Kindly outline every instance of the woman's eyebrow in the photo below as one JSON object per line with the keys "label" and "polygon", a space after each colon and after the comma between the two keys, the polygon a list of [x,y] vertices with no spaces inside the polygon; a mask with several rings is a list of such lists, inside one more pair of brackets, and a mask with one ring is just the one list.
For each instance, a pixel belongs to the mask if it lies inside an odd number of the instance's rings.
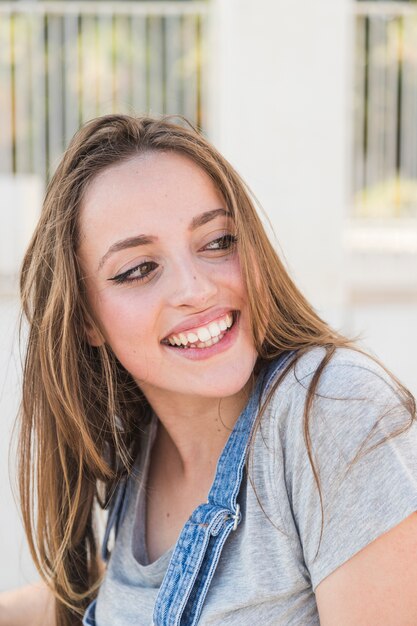
{"label": "woman's eyebrow", "polygon": [[[136,236],[130,237],[116,242],[110,246],[110,247],[101,259],[98,266],[98,272],[102,268],[104,264],[111,255],[118,251],[133,247],[154,243],[158,240],[157,236],[140,234]],[[220,215],[232,218],[232,214],[227,210],[223,208],[219,208],[204,212],[196,216],[194,216],[188,228],[189,232],[198,228],[219,216]]]}
{"label": "woman's eyebrow", "polygon": [[216,209],[204,212],[194,217],[193,218],[189,226],[189,230],[192,231],[201,226],[214,219],[220,215],[228,217],[232,217],[231,213],[227,210],[223,208]]}

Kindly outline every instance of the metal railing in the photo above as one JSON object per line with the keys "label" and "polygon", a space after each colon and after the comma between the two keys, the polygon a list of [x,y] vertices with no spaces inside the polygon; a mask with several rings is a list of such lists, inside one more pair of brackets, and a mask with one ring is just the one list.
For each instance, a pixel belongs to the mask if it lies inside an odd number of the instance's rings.
{"label": "metal railing", "polygon": [[[39,1],[0,2],[0,174],[35,174],[46,182],[74,131],[87,119],[112,111],[163,113],[180,113],[204,129],[208,120],[206,80],[209,3],[204,1],[145,2]],[[354,143],[353,148],[353,215],[365,217],[417,217],[417,7],[409,2],[356,2],[352,5],[355,14],[354,67],[355,80],[353,110]]]}
{"label": "metal railing", "polygon": [[353,169],[354,215],[360,217],[397,218],[417,218],[417,6],[402,2],[356,2],[354,6],[355,18],[354,62],[354,91],[353,114],[354,118]]}
{"label": "metal railing", "polygon": [[206,122],[205,66],[206,60],[205,49],[208,9],[207,2],[186,1],[170,2],[39,2],[0,2],[0,174],[34,174],[47,181],[72,135],[83,122],[95,116],[115,111],[160,114],[181,114],[203,129]]}

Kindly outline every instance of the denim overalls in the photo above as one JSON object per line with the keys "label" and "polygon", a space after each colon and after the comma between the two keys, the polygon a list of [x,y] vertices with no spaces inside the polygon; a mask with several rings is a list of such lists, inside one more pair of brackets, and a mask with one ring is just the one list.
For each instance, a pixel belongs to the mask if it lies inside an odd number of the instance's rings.
{"label": "denim overalls", "polygon": [[[260,395],[265,393],[276,374],[291,356],[294,352],[286,352],[268,364],[258,376],[254,390],[245,408],[239,417],[219,459],[215,477],[206,502],[196,508],[184,526],[175,545],[171,559],[156,600],[151,626],[193,626],[198,623],[201,610],[224,544],[231,532],[235,530],[241,521],[240,507],[237,501],[245,465],[249,437],[259,406]],[[124,483],[119,489],[109,516],[103,542],[102,554],[104,561],[109,558],[108,543],[111,532],[117,534],[117,528],[126,504]],[[88,607],[83,620],[83,626],[96,626],[95,615],[95,600]]]}

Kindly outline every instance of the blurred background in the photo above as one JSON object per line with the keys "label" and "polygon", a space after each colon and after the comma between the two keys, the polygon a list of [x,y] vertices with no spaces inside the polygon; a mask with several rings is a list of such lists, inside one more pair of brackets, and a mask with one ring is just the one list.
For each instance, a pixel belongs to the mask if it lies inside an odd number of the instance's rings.
{"label": "blurred background", "polygon": [[361,334],[361,344],[378,357],[417,395],[417,3],[349,0],[275,0],[87,1],[43,0],[0,2],[0,557],[0,591],[35,579],[12,494],[14,451],[8,452],[20,394],[20,359],[17,347],[18,301],[16,279],[21,258],[38,216],[46,185],[69,139],[84,120],[110,112],[183,114],[204,131],[247,181],[263,208],[262,219],[296,282],[324,318],[347,335]]}

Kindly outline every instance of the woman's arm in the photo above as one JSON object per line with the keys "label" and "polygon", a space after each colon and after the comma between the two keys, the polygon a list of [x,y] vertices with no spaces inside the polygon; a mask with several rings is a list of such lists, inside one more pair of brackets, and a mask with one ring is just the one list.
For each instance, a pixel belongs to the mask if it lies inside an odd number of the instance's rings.
{"label": "woman's arm", "polygon": [[417,571],[417,513],[413,513],[392,529],[369,544],[318,584],[316,591],[316,597],[321,626],[407,626],[417,625],[417,595],[416,591]]}
{"label": "woman's arm", "polygon": [[0,626],[41,626],[55,626],[54,603],[54,597],[52,593],[43,582],[33,584],[17,589],[0,593]]}

